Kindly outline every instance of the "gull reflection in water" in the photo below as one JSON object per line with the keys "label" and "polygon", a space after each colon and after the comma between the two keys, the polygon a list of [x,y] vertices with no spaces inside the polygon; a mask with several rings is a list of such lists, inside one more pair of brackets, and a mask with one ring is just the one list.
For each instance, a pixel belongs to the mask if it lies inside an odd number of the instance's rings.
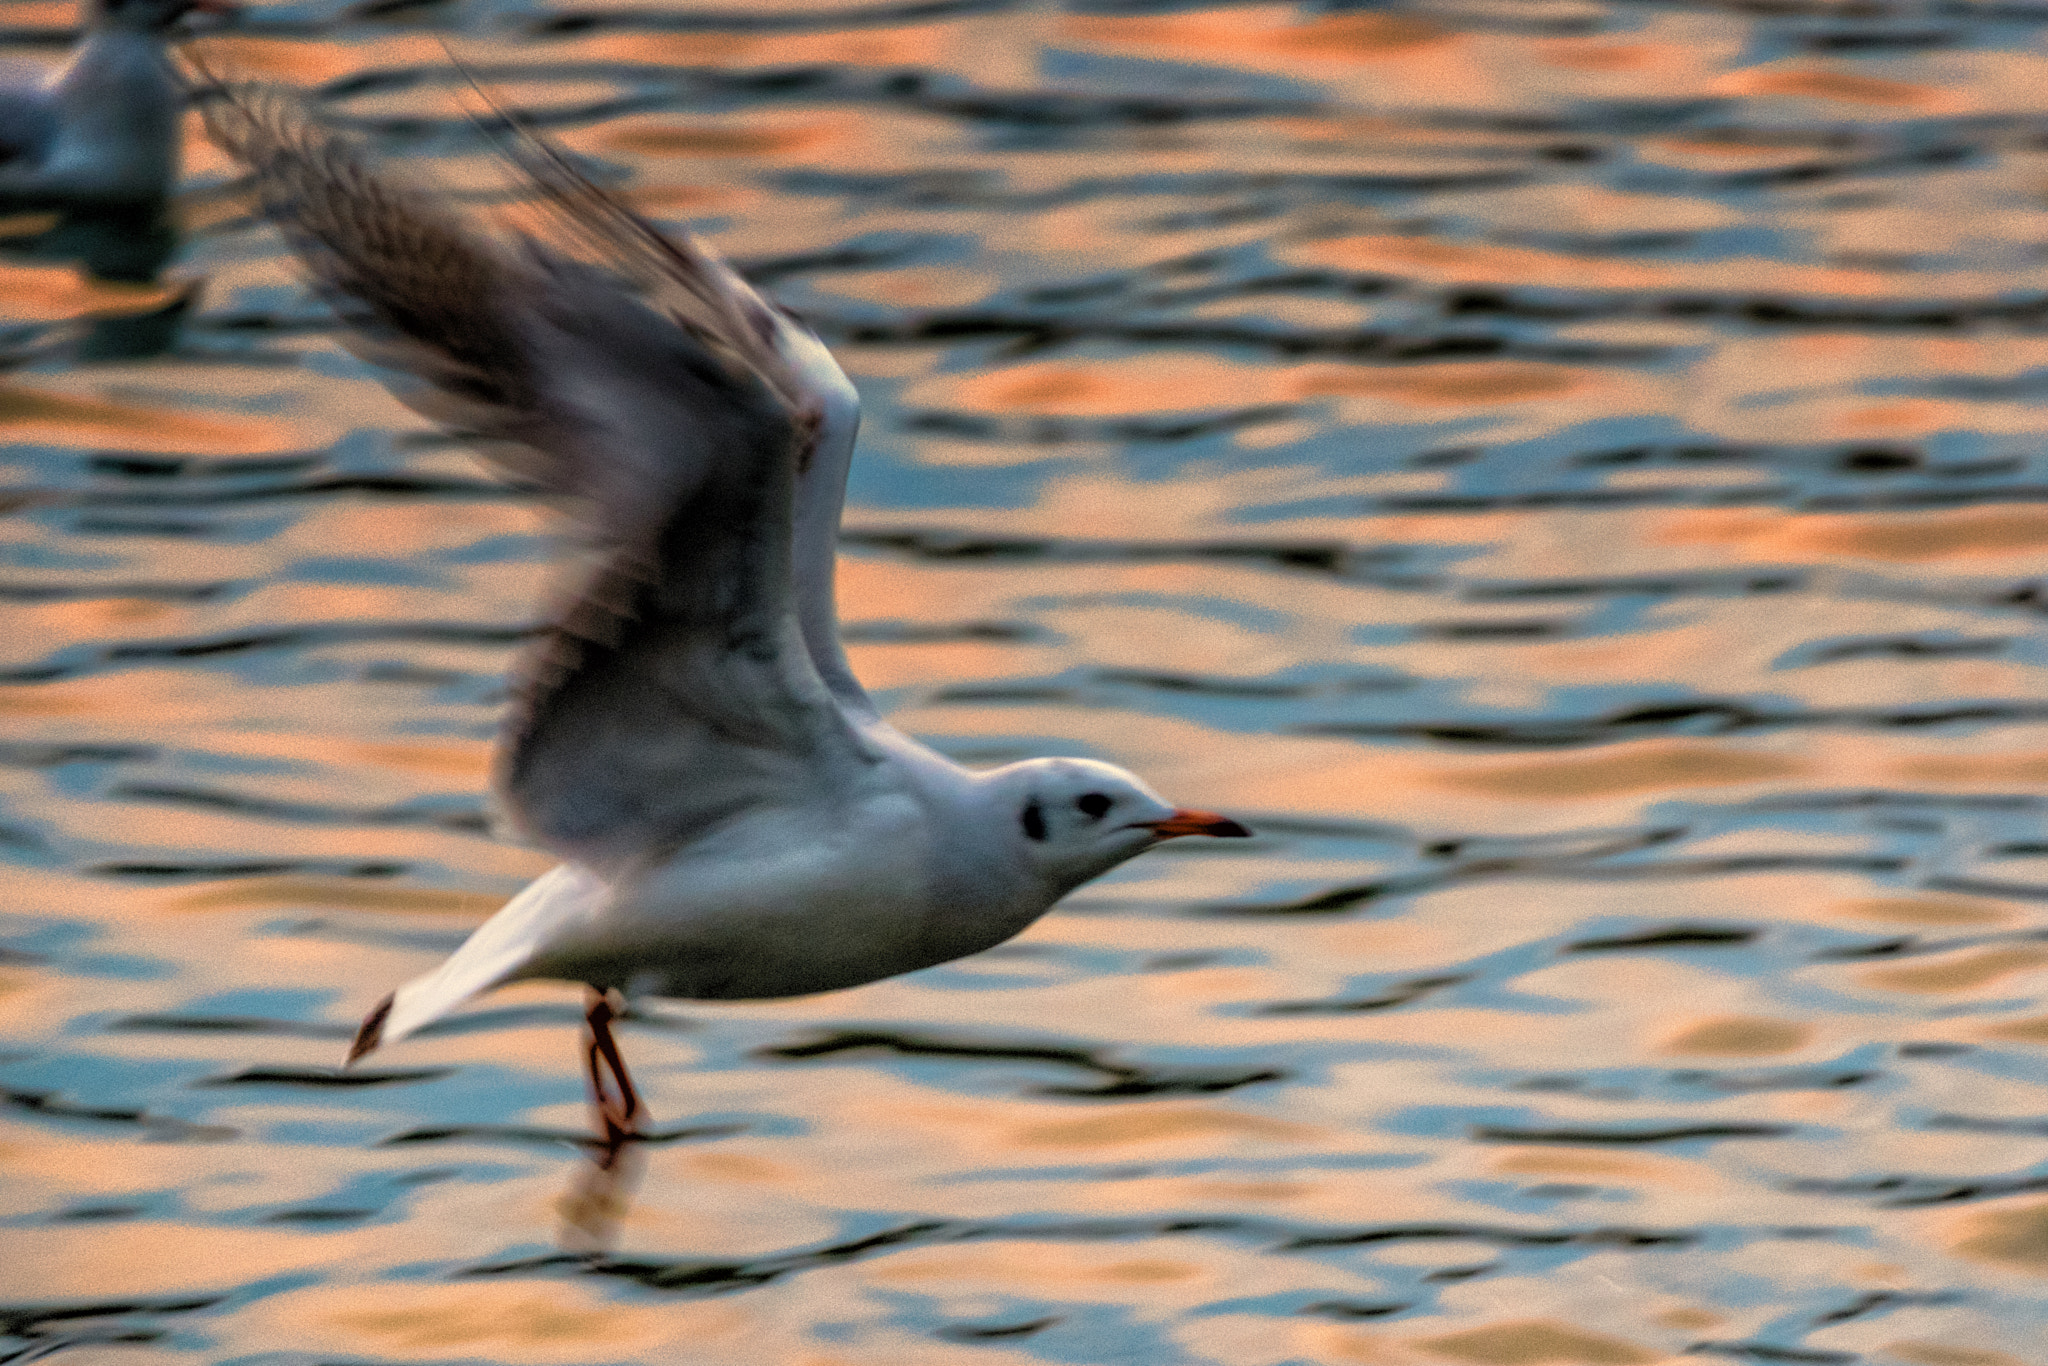
{"label": "gull reflection in water", "polygon": [[577,1167],[569,1185],[554,1205],[560,1220],[556,1242],[567,1252],[608,1252],[616,1246],[617,1236],[645,1168],[645,1156],[637,1142],[627,1142],[612,1148],[594,1140],[587,1149],[591,1160]]}
{"label": "gull reflection in water", "polygon": [[[0,221],[0,259],[13,262],[76,265],[92,281],[121,285],[153,286],[165,283],[160,274],[179,247],[179,234],[166,200],[133,204],[96,206],[60,212],[53,222],[44,214],[18,216],[18,231]],[[202,280],[168,281],[169,294],[155,293],[136,311],[96,310],[63,329],[61,340],[79,360],[139,359],[165,354],[176,344],[181,323],[201,293]]]}
{"label": "gull reflection in water", "polygon": [[640,1101],[621,1060],[609,1026],[624,1003],[613,994],[590,991],[586,1005],[590,1028],[585,1037],[586,1078],[600,1133],[586,1144],[590,1165],[579,1170],[570,1188],[556,1204],[563,1221],[557,1242],[572,1251],[606,1251],[613,1245],[617,1230],[629,1208],[631,1195],[644,1168],[643,1137],[638,1124]]}

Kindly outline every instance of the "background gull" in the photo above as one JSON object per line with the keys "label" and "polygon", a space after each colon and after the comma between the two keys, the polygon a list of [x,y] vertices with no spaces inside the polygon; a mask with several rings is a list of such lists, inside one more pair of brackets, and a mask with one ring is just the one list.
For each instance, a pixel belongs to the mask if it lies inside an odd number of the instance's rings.
{"label": "background gull", "polygon": [[164,46],[178,20],[190,12],[231,13],[235,7],[226,0],[98,0],[87,5],[87,31],[64,69],[44,82],[15,71],[0,89],[0,209],[133,205],[164,199],[177,176],[180,120],[186,93],[166,60]]}
{"label": "background gull", "polygon": [[473,434],[503,467],[569,499],[586,529],[587,568],[526,660],[497,761],[496,795],[515,830],[565,860],[510,901],[441,966],[388,995],[363,1022],[349,1060],[412,1034],[477,994],[509,981],[550,977],[589,984],[587,1057],[608,1163],[636,1130],[638,1101],[609,1029],[618,998],[645,993],[696,999],[773,999],[854,986],[979,952],[1023,930],[1070,890],[1171,836],[1248,834],[1226,817],[1170,805],[1130,773],[1094,760],[1040,759],[972,773],[889,727],[853,676],[839,641],[833,599],[835,541],[859,412],[853,388],[817,337],[692,241],[665,237],[535,139],[521,139],[515,152],[549,209],[557,241],[495,240],[372,167],[360,151],[314,126],[289,95],[230,91],[210,109],[213,136],[255,171],[261,196],[371,359],[408,378],[401,395],[423,412]]}

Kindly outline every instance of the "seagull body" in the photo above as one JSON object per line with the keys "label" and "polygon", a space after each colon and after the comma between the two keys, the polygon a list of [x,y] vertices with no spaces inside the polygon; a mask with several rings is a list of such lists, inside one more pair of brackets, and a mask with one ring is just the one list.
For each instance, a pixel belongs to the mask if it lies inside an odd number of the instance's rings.
{"label": "seagull body", "polygon": [[1248,834],[1226,817],[1173,807],[1127,771],[1094,760],[1039,759],[974,773],[888,726],[853,675],[840,642],[832,592],[837,533],[859,412],[854,389],[817,337],[686,236],[665,237],[532,138],[514,148],[566,243],[495,239],[373,168],[358,150],[316,128],[290,98],[230,91],[208,111],[213,136],[254,170],[263,201],[347,323],[357,350],[399,376],[398,393],[420,411],[480,437],[486,455],[570,502],[584,529],[584,572],[526,658],[498,760],[494,794],[511,826],[564,861],[512,899],[437,969],[398,988],[363,1021],[349,1060],[418,1031],[479,993],[515,979],[562,979],[590,986],[590,1076],[614,1155],[638,1106],[608,1030],[615,999],[650,994],[702,1000],[783,998],[859,985],[979,952],[1020,932],[1067,892],[1171,836]]}
{"label": "seagull body", "polygon": [[221,11],[229,7],[220,0],[88,0],[90,15],[85,34],[65,67],[44,81],[25,79],[0,84],[0,209],[138,206],[165,199],[176,180],[184,89],[166,62],[165,43],[175,22],[191,10]]}

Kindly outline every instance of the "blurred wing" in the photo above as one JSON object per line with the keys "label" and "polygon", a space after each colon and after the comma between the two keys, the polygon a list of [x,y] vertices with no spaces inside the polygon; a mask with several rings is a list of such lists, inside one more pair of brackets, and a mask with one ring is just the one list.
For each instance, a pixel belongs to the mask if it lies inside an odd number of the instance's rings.
{"label": "blurred wing", "polygon": [[554,148],[505,118],[516,134],[510,150],[545,194],[567,234],[661,299],[668,313],[716,344],[726,344],[808,422],[808,439],[799,453],[794,503],[793,564],[799,622],[815,669],[840,702],[872,718],[875,709],[849,667],[838,635],[834,586],[840,516],[860,414],[858,394],[828,349],[804,323],[759,295],[728,265],[685,234],[671,240],[576,172]]}
{"label": "blurred wing", "polygon": [[314,127],[296,100],[274,93],[232,94],[209,107],[209,131],[255,171],[267,213],[281,224],[368,357],[413,379],[403,398],[428,415],[480,434],[497,462],[577,502],[590,528],[593,567],[529,658],[498,770],[499,795],[515,821],[535,838],[607,875],[755,803],[810,803],[851,782],[870,757],[811,664],[793,602],[792,548],[795,484],[819,433],[822,412],[775,348],[779,319],[720,264],[687,243],[670,242],[534,142],[518,153],[583,261],[524,237],[504,246],[460,221],[430,197],[375,172],[362,152]]}
{"label": "blurred wing", "polygon": [[801,323],[785,315],[779,348],[802,380],[820,415],[809,459],[801,465],[795,497],[793,563],[799,617],[808,652],[819,675],[842,705],[869,720],[879,716],[848,664],[838,631],[835,585],[838,540],[844,496],[860,417],[859,395],[822,342]]}

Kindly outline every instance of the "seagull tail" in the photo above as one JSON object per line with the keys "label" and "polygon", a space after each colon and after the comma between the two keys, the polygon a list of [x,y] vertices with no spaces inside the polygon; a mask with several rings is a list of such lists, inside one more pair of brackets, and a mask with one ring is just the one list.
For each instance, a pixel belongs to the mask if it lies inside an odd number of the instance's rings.
{"label": "seagull tail", "polygon": [[364,1019],[351,1044],[346,1062],[349,1066],[380,1046],[400,1041],[454,1011],[472,997],[511,979],[536,956],[556,927],[589,913],[608,890],[603,882],[581,867],[565,863],[536,879],[481,926],[437,969],[409,981],[381,1000]]}

